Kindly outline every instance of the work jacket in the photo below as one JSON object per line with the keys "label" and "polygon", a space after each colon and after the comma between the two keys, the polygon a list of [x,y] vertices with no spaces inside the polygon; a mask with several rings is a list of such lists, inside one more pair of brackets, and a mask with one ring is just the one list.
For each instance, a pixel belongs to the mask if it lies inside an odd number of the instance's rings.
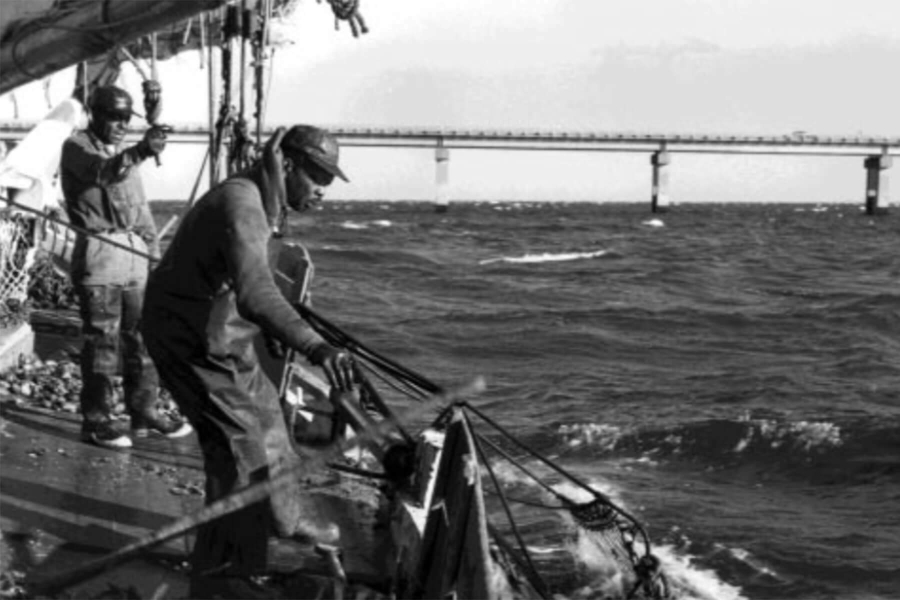
{"label": "work jacket", "polygon": [[258,365],[252,342],[261,330],[308,357],[324,342],[295,311],[284,297],[275,282],[269,262],[269,246],[273,232],[258,184],[248,177],[230,178],[202,197],[185,216],[160,263],[150,277],[145,298],[145,329],[152,329],[152,335],[181,357],[190,360],[208,359],[240,372],[254,368]]}
{"label": "work jacket", "polygon": [[[106,146],[90,129],[74,133],[63,145],[60,165],[61,185],[70,222],[81,229],[107,238],[145,254],[158,257],[159,251],[156,227],[146,198],[138,167],[142,159],[135,146],[127,148]],[[71,275],[73,282],[86,285],[125,284],[134,281],[144,282],[148,269],[148,261],[126,250],[118,248],[94,237],[78,234],[73,250]]]}

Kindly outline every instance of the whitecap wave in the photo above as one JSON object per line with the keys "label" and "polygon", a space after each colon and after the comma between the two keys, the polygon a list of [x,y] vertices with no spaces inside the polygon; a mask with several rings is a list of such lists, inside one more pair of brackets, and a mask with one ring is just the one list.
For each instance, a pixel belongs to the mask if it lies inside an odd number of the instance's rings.
{"label": "whitecap wave", "polygon": [[655,546],[654,552],[661,561],[663,570],[666,574],[673,596],[679,600],[748,600],[741,592],[741,588],[734,586],[723,581],[712,570],[701,568],[693,564],[693,557],[679,553],[672,547],[667,545]]}
{"label": "whitecap wave", "polygon": [[577,423],[568,425],[561,425],[558,430],[564,441],[568,446],[573,448],[583,446],[597,447],[606,451],[613,451],[623,432],[619,427],[606,424],[588,423]]}
{"label": "whitecap wave", "polygon": [[344,221],[338,226],[345,229],[356,230],[361,230],[368,229],[369,225],[365,223],[361,223],[352,221]]}
{"label": "whitecap wave", "polygon": [[554,253],[528,254],[518,257],[502,257],[482,260],[478,263],[482,265],[500,262],[516,264],[544,263],[549,262],[559,262],[597,258],[606,254],[607,250],[595,250],[597,251]]}
{"label": "whitecap wave", "polygon": [[767,419],[750,419],[746,416],[742,419],[752,424],[744,437],[738,441],[734,451],[739,453],[746,449],[758,437],[773,449],[786,445],[809,452],[814,449],[831,448],[839,446],[843,444],[840,427],[828,421],[817,422],[803,421],[788,423],[781,423]]}
{"label": "whitecap wave", "polygon": [[367,222],[345,221],[340,224],[339,227],[352,230],[362,230],[369,229],[372,225],[379,227],[389,227],[393,226],[393,222],[386,219],[379,219]]}

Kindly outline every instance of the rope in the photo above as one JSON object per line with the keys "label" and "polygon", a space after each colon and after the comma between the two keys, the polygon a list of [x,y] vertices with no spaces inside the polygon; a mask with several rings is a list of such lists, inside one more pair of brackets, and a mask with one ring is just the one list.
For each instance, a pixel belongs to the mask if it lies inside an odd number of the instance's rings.
{"label": "rope", "polygon": [[493,450],[502,456],[506,460],[523,472],[549,493],[565,504],[569,503],[569,500],[560,494],[550,486],[543,481],[523,465],[512,457],[501,448],[480,434],[476,434],[477,438],[487,444]]}
{"label": "rope", "polygon": [[383,480],[389,480],[391,479],[386,473],[378,472],[342,464],[340,463],[328,463],[327,466],[331,469],[362,477]]}
{"label": "rope", "polygon": [[[547,598],[546,585],[540,577],[534,565],[529,551],[522,537],[511,511],[506,497],[493,469],[489,463],[480,442],[479,436],[472,435],[472,438],[480,460],[488,472],[493,484],[499,495],[500,500],[514,536],[526,561],[528,569],[530,573],[529,580],[533,582],[539,582],[538,591],[542,598]],[[474,433],[470,420],[466,411],[462,411],[462,416],[466,426],[469,429],[470,433]]]}
{"label": "rope", "polygon": [[66,227],[82,235],[93,238],[131,253],[152,262],[157,262],[161,260],[146,253],[107,238],[62,220],[49,214],[18,203],[10,199],[1,196],[0,199],[13,207],[36,215],[41,218]]}
{"label": "rope", "polygon": [[403,381],[396,381],[389,378],[376,369],[362,361],[357,361],[357,366],[378,379],[387,386],[404,396],[417,401],[423,401],[427,396],[419,391],[414,389]]}
{"label": "rope", "polygon": [[375,365],[392,376],[418,388],[429,394],[439,394],[443,392],[442,387],[419,374],[370,349],[307,306],[300,304],[293,304],[296,310],[319,334],[333,345],[345,348],[361,358]]}
{"label": "rope", "polygon": [[125,46],[120,46],[119,49],[132,64],[138,72],[144,81],[151,79],[151,76],[147,74],[143,67],[139,64],[137,60],[128,50]]}
{"label": "rope", "polygon": [[261,146],[264,115],[267,98],[263,91],[266,62],[266,49],[269,39],[269,30],[271,15],[271,0],[264,0],[260,7],[261,15],[261,24],[253,41],[255,58],[254,83],[256,94],[255,104],[256,110],[255,114],[256,124],[256,143]]}
{"label": "rope", "polygon": [[407,444],[413,444],[415,439],[406,431],[382,398],[375,388],[362,372],[357,369],[356,377],[360,382],[363,394],[360,397],[360,403],[363,409],[373,406],[375,410],[391,422],[404,439]]}
{"label": "rope", "polygon": [[612,507],[622,516],[632,523],[640,534],[644,542],[646,555],[650,553],[651,546],[649,536],[641,524],[635,517],[612,501],[609,497],[596,490],[556,464],[535,451],[515,438],[497,423],[469,403],[464,401],[464,406],[473,412],[518,447],[546,465],[574,484],[589,492],[596,498]]}
{"label": "rope", "polygon": [[[552,511],[570,511],[569,507],[564,505],[553,505],[542,502],[530,500],[527,500],[523,498],[506,494],[506,498],[511,502],[525,506]],[[495,496],[499,496],[498,492],[491,490],[485,490],[485,493]]]}

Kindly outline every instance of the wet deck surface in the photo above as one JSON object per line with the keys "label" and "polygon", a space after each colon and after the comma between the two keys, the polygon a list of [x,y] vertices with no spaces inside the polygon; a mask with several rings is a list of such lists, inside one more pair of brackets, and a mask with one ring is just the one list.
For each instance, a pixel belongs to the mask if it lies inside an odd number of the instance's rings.
{"label": "wet deck surface", "polygon": [[[202,506],[202,473],[199,452],[194,434],[181,440],[153,439],[135,439],[133,448],[126,451],[106,450],[80,441],[80,416],[21,406],[7,400],[0,407],[0,528],[6,541],[2,569],[27,571],[34,578],[71,568],[83,561],[115,550]],[[187,581],[180,572],[151,565],[164,558],[177,565],[186,558],[192,539],[187,535],[156,547],[145,555],[147,559],[98,579],[98,589],[113,585],[159,588],[162,584],[168,588],[167,597],[176,597]],[[141,572],[140,582],[135,579],[135,569]]]}
{"label": "wet deck surface", "polygon": [[[24,572],[32,582],[111,553],[204,506],[202,459],[195,434],[176,440],[161,438],[133,439],[134,446],[126,450],[108,450],[80,441],[81,415],[36,407],[28,399],[0,395],[0,573]],[[383,542],[374,524],[378,491],[370,482],[342,476],[338,485],[315,497],[321,511],[341,526],[344,570],[366,582],[385,578]],[[130,588],[140,597],[187,598],[186,561],[194,540],[191,533],[157,546],[121,566],[67,590],[74,597],[91,598]],[[41,311],[35,321],[35,353],[43,359],[69,360],[81,349],[76,314]],[[299,569],[317,573],[326,569],[312,547],[279,544],[270,547],[270,563],[274,571],[289,572]],[[127,432],[127,419],[119,424]]]}

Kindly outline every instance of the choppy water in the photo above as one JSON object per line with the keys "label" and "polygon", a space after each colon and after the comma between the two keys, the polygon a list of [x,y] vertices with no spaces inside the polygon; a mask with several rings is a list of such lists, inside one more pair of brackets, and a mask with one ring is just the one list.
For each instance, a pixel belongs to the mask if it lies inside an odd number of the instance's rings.
{"label": "choppy water", "polygon": [[[525,442],[612,495],[645,523],[669,571],[708,598],[897,598],[900,591],[900,210],[872,218],[853,205],[681,205],[655,216],[642,204],[458,204],[442,215],[423,203],[337,202],[293,221],[296,237],[308,245],[315,262],[314,307],[376,350],[447,385],[484,375],[489,389],[473,401]],[[591,570],[573,546],[569,596],[592,596]],[[558,542],[558,521],[533,517],[527,534],[533,547]]]}

